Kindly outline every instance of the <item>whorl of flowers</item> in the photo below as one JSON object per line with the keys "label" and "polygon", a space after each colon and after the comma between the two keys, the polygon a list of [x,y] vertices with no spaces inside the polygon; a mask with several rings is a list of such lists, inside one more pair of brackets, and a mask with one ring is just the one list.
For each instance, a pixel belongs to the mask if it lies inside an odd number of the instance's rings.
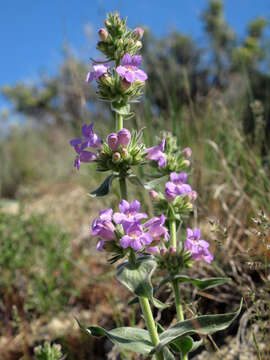
{"label": "whorl of flowers", "polygon": [[190,252],[193,260],[197,261],[202,260],[206,261],[207,263],[211,263],[213,259],[213,256],[208,249],[209,248],[209,244],[207,241],[200,239],[201,233],[200,229],[196,228],[193,230],[189,228],[187,230],[187,238],[184,247],[185,250]]}

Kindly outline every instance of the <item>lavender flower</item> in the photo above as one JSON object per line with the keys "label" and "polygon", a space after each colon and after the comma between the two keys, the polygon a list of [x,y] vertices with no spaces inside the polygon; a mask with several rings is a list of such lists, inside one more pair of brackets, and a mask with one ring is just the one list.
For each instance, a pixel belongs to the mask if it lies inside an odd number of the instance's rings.
{"label": "lavender flower", "polygon": [[157,161],[158,163],[159,168],[164,167],[166,164],[167,156],[164,152],[165,146],[165,139],[162,139],[162,141],[160,145],[146,149],[148,150],[145,151],[149,154],[145,157],[148,158],[148,159]]}
{"label": "lavender flower", "polygon": [[130,203],[129,203],[125,200],[121,200],[119,206],[119,208],[121,212],[117,212],[113,214],[113,219],[116,224],[121,224],[128,223],[128,225],[132,222],[139,222],[141,219],[149,217],[146,213],[139,213],[139,212],[141,205],[139,201],[135,200],[134,200]]}
{"label": "lavender flower", "polygon": [[153,239],[153,240],[158,241],[162,240],[162,239],[167,242],[169,238],[169,234],[166,228],[166,227],[163,226],[165,222],[166,219],[164,215],[163,214],[159,217],[154,217],[144,224],[144,227],[148,230],[151,235]]}
{"label": "lavender flower", "polygon": [[113,151],[117,150],[119,146],[122,146],[124,148],[128,146],[131,140],[131,135],[129,130],[124,128],[117,133],[111,133],[108,137],[107,141],[109,146]]}
{"label": "lavender flower", "polygon": [[121,65],[116,68],[116,72],[122,77],[129,83],[133,83],[137,80],[143,81],[147,80],[147,74],[142,70],[138,69],[138,66],[140,66],[142,61],[142,57],[138,55],[132,56],[129,54],[125,54],[122,59],[122,65]]}
{"label": "lavender flower", "polygon": [[182,173],[178,174],[174,172],[170,174],[170,180],[172,181],[167,182],[165,186],[165,194],[168,201],[171,202],[175,199],[176,196],[187,194],[193,191],[192,190],[190,186],[191,185],[186,184],[187,177],[187,173]]}
{"label": "lavender flower", "polygon": [[93,129],[94,123],[92,123],[88,126],[85,124],[81,127],[82,137],[80,138],[73,139],[70,141],[70,145],[75,147],[77,145],[81,144],[81,150],[84,150],[86,147],[99,148],[102,142],[101,138],[96,134],[94,133]]}
{"label": "lavender flower", "polygon": [[93,81],[95,79],[96,81],[102,76],[107,73],[108,67],[109,69],[109,64],[102,64],[94,63],[93,66],[94,71],[88,72],[88,73],[85,81],[89,83]]}
{"label": "lavender flower", "polygon": [[83,162],[89,163],[95,161],[97,157],[95,153],[83,150],[81,148],[79,145],[75,145],[74,148],[78,155],[77,156],[74,162],[74,167],[77,167],[78,171],[80,168],[80,163]]}
{"label": "lavender flower", "polygon": [[143,36],[144,32],[143,28],[139,27],[138,27],[134,29],[132,33],[133,37],[137,40],[140,40]]}
{"label": "lavender flower", "polygon": [[97,249],[102,252],[104,244],[106,241],[110,241],[115,239],[115,227],[113,223],[112,222],[112,215],[113,211],[110,207],[109,209],[105,209],[100,211],[99,214],[99,218],[94,219],[93,223],[92,224],[92,231],[90,235],[94,236],[98,236],[102,239],[98,242],[97,246]]}
{"label": "lavender flower", "polygon": [[187,237],[186,241],[184,245],[184,249],[191,252],[192,258],[193,259],[197,261],[201,260],[205,260],[207,263],[211,263],[214,257],[213,256],[208,249],[209,245],[207,241],[200,239],[201,233],[200,229],[196,228],[192,231],[192,229],[188,228],[187,231]]}
{"label": "lavender flower", "polygon": [[152,242],[152,238],[150,234],[144,232],[142,226],[137,222],[131,222],[128,226],[126,222],[125,230],[126,234],[121,238],[120,243],[123,248],[131,247],[135,250],[140,250],[146,245],[150,245]]}

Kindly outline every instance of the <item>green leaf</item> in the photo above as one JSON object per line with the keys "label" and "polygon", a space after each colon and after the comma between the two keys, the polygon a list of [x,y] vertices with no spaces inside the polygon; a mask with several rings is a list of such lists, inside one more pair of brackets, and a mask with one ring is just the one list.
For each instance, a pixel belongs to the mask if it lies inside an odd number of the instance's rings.
{"label": "green leaf", "polygon": [[121,104],[115,102],[111,104],[111,109],[118,114],[124,117],[125,119],[130,118],[134,116],[134,113],[130,112],[130,106],[129,104],[123,105],[119,105]]}
{"label": "green leaf", "polygon": [[164,308],[168,306],[162,303],[158,300],[154,298],[153,293],[153,287],[151,283],[151,277],[157,265],[155,260],[149,256],[144,256],[137,259],[135,263],[125,262],[119,265],[117,269],[116,277],[120,283],[121,283],[126,287],[134,294],[140,297],[145,297],[152,301],[153,305],[159,308]]}
{"label": "green leaf", "polygon": [[183,357],[191,351],[193,346],[194,341],[193,341],[192,337],[188,336],[183,336],[170,343],[172,350],[178,353],[181,353],[182,357]]}
{"label": "green leaf", "polygon": [[169,349],[165,347],[163,350],[163,356],[164,360],[175,360],[175,357],[174,356]]}
{"label": "green leaf", "polygon": [[167,176],[163,176],[161,177],[160,177],[145,183],[144,185],[145,189],[150,190],[154,189],[157,186],[166,178],[167,178]]}
{"label": "green leaf", "polygon": [[112,174],[108,176],[98,188],[90,193],[90,196],[95,197],[101,197],[105,196],[109,194],[112,183],[112,181],[118,176],[114,174]]}
{"label": "green leaf", "polygon": [[228,277],[217,277],[205,279],[201,279],[191,278],[187,276],[183,275],[176,275],[174,276],[167,277],[160,282],[159,287],[159,288],[165,284],[165,283],[170,282],[173,280],[177,280],[179,282],[187,282],[191,283],[195,286],[200,290],[204,290],[212,288],[216,286],[221,285],[232,280]]}
{"label": "green leaf", "polygon": [[130,350],[140,354],[147,355],[153,350],[153,346],[149,335],[147,330],[142,329],[138,328],[126,327],[122,327],[118,328],[108,331],[101,327],[97,326],[91,326],[87,328],[83,327],[77,319],[77,321],[82,331],[91,336],[99,337],[103,336],[107,336],[114,344],[118,345],[121,349],[126,350]]}
{"label": "green leaf", "polygon": [[241,301],[240,307],[236,312],[232,313],[223,314],[215,315],[205,315],[179,322],[173,326],[169,328],[160,335],[160,342],[154,349],[151,354],[158,352],[165,346],[173,342],[180,337],[189,335],[194,334],[202,334],[204,335],[211,334],[218,331],[223,330],[229,326],[239,314],[241,310],[243,301]]}
{"label": "green leaf", "polygon": [[144,187],[144,185],[140,179],[135,175],[132,175],[127,178],[130,182],[132,184],[138,186],[138,185],[142,187]]}

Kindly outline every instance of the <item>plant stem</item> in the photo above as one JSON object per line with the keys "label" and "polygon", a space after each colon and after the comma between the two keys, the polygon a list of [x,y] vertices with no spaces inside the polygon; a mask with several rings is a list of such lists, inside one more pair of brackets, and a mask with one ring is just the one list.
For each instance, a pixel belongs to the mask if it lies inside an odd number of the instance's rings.
{"label": "plant stem", "polygon": [[[183,307],[182,306],[181,299],[179,291],[178,282],[175,278],[173,281],[172,279],[172,284],[175,300],[175,304],[177,315],[179,321],[183,321],[184,319]],[[170,245],[176,248],[177,251],[177,247],[176,228],[176,220],[174,219],[170,219]],[[181,359],[184,360],[188,360],[188,354],[187,354]]]}
{"label": "plant stem", "polygon": [[121,131],[119,130],[123,129],[123,118],[120,114],[116,113],[116,131]]}
{"label": "plant stem", "polygon": [[128,200],[127,187],[126,181],[125,177],[120,177],[119,180],[120,189],[120,193],[121,199],[123,199]]}
{"label": "plant stem", "polygon": [[[140,297],[139,299],[144,318],[144,320],[152,341],[152,343],[155,347],[159,342],[159,339],[152,312],[149,302],[149,300],[145,297]],[[155,355],[157,360],[163,360],[163,354],[160,352]]]}

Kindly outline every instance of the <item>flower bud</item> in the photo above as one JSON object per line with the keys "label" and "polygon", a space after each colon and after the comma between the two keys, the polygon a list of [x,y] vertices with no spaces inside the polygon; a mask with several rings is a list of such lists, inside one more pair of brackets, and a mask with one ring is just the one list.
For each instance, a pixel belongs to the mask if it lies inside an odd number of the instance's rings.
{"label": "flower bud", "polygon": [[113,163],[117,163],[120,162],[121,158],[121,156],[119,152],[115,152],[112,157],[112,159]]}
{"label": "flower bud", "polygon": [[124,128],[117,133],[118,139],[118,146],[121,145],[124,147],[127,147],[129,144],[131,140],[131,135],[129,130]]}
{"label": "flower bud", "polygon": [[111,133],[108,137],[107,142],[108,140],[108,144],[111,150],[113,151],[117,150],[118,146],[119,146],[118,143],[118,135],[115,133]]}
{"label": "flower bud", "polygon": [[176,256],[176,248],[172,246],[169,246],[168,250],[170,254],[174,256],[175,254]]}
{"label": "flower bud", "polygon": [[105,42],[106,42],[106,41],[108,37],[108,35],[109,35],[107,30],[103,28],[101,28],[98,32],[98,34],[101,40]]}
{"label": "flower bud", "polygon": [[189,200],[191,201],[195,201],[197,199],[198,195],[196,191],[191,191],[191,192],[187,194]]}
{"label": "flower bud", "polygon": [[188,167],[190,166],[190,161],[188,160],[184,160],[183,162],[183,166]]}
{"label": "flower bud", "polygon": [[131,85],[132,84],[124,79],[122,79],[121,82],[121,86],[122,90],[126,91],[127,90],[130,88]]}
{"label": "flower bud", "polygon": [[165,256],[167,252],[167,250],[164,246],[164,248],[161,248],[160,253],[162,256]]}
{"label": "flower bud", "polygon": [[142,42],[140,41],[136,41],[136,45],[135,43],[137,50],[138,50],[142,48]]}
{"label": "flower bud", "polygon": [[152,254],[158,254],[159,253],[159,249],[158,246],[154,246],[147,248],[146,251]]}
{"label": "flower bud", "polygon": [[192,150],[188,147],[183,150],[183,154],[186,159],[190,158],[192,155]]}
{"label": "flower bud", "polygon": [[139,40],[142,39],[144,32],[144,30],[140,27],[136,27],[138,28],[135,28],[133,32],[132,33],[132,34],[135,39],[135,40]]}
{"label": "flower bud", "polygon": [[149,195],[152,201],[157,201],[159,200],[159,196],[158,193],[154,190],[150,190],[149,193]]}
{"label": "flower bud", "polygon": [[123,159],[127,159],[127,158],[129,154],[127,149],[125,148],[124,147],[121,151],[121,155]]}

